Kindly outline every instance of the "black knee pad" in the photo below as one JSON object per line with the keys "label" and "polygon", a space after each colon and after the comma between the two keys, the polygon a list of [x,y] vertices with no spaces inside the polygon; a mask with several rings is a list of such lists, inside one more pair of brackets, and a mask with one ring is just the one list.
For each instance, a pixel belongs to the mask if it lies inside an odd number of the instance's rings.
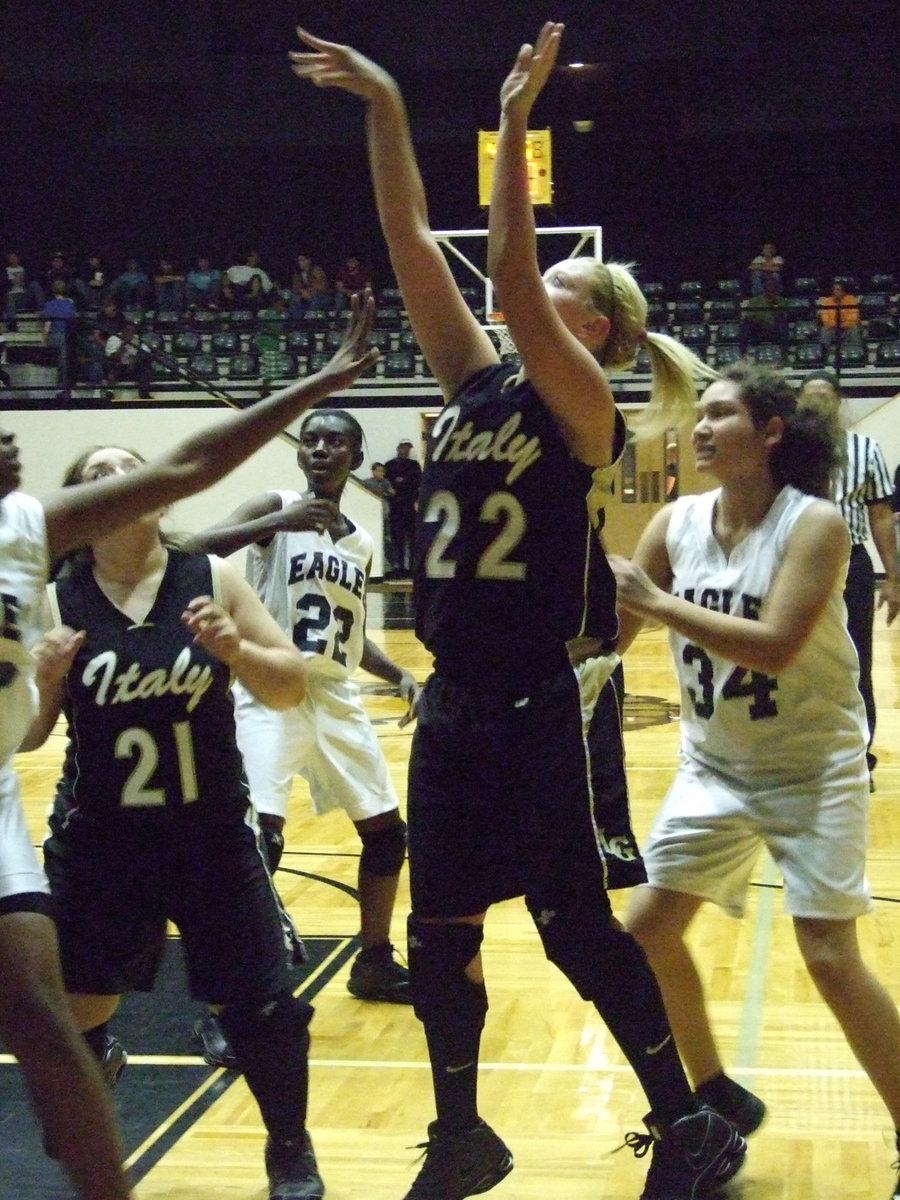
{"label": "black knee pad", "polygon": [[577,912],[527,900],[528,907],[539,933],[546,956],[569,979],[583,999],[597,1003],[609,985],[622,990],[625,981],[637,973],[641,977],[650,970],[644,953],[632,935],[612,924],[608,910],[601,904],[594,910],[581,906]]}
{"label": "black knee pad", "polygon": [[395,824],[381,829],[361,833],[362,847],[359,869],[373,876],[390,877],[399,874],[405,860],[407,841],[407,825],[401,818]]}
{"label": "black knee pad", "polygon": [[437,1017],[467,1026],[476,1023],[481,1029],[488,1007],[485,984],[476,984],[465,975],[465,968],[478,953],[483,939],[482,926],[463,923],[432,924],[420,921],[411,915],[408,919],[408,958],[411,976],[411,988],[416,1016],[425,1024]]}
{"label": "black knee pad", "polygon": [[225,1006],[220,1015],[220,1020],[248,1085],[259,1106],[263,1121],[270,1135],[279,1138],[301,1137],[306,1118],[308,1087],[308,1054],[310,1039],[308,1027],[313,1014],[313,1007],[287,992],[265,1002]]}
{"label": "black knee pad", "polygon": [[284,851],[285,841],[282,830],[274,825],[267,823],[264,815],[260,819],[260,839],[267,862],[270,874],[274,875],[280,863]]}
{"label": "black knee pad", "polygon": [[308,1047],[309,1039],[308,1027],[315,1011],[312,1006],[289,993],[258,1003],[226,1005],[219,1015],[222,1026],[238,1057],[242,1058],[247,1053],[252,1053],[257,1043],[263,1041],[268,1049],[279,1046],[285,1046],[295,1051],[298,1043]]}

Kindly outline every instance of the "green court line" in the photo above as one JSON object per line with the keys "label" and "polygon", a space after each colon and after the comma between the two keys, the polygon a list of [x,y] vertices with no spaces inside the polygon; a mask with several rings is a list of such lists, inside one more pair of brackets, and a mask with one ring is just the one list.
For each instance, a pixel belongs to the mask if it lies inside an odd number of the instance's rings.
{"label": "green court line", "polygon": [[[762,886],[756,889],[757,907],[747,973],[747,981],[735,1053],[735,1065],[745,1073],[756,1067],[762,1025],[762,1011],[773,928],[774,900],[781,890],[772,886],[778,881],[775,865],[768,852],[764,852]],[[743,1081],[745,1086],[752,1086],[752,1078],[744,1074]]]}

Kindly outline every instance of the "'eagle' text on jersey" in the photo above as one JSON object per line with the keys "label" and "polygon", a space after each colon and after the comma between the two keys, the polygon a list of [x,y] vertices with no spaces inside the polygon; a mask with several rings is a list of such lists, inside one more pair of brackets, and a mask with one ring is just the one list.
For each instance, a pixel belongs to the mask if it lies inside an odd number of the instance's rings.
{"label": "'eagle' text on jersey", "polygon": [[363,570],[336,554],[326,554],[320,551],[304,552],[290,558],[289,566],[288,585],[306,579],[323,579],[330,583],[335,583],[347,589],[356,597],[362,597],[365,578]]}
{"label": "'eagle' text on jersey", "polygon": [[750,620],[758,620],[762,602],[761,598],[741,593],[739,598],[740,602],[740,611],[734,611],[734,592],[730,589],[707,587],[700,589],[698,596],[696,588],[691,587],[675,593],[683,597],[687,602],[696,604],[706,609],[733,615],[737,615]]}
{"label": "'eagle' text on jersey", "polygon": [[17,642],[21,642],[21,632],[19,622],[19,616],[20,606],[18,597],[13,594],[0,592],[0,637]]}
{"label": "'eagle' text on jersey", "polygon": [[118,657],[114,651],[105,651],[95,656],[87,663],[82,676],[83,685],[90,686],[97,682],[95,702],[102,706],[108,702],[112,705],[163,696],[167,694],[189,696],[186,706],[187,713],[194,710],[213,681],[212,668],[208,665],[191,664],[191,649],[185,646],[178,655],[170,669],[155,669],[142,673],[140,665],[134,662],[124,671],[117,675]]}
{"label": "'eagle' text on jersey", "polygon": [[508,462],[512,464],[504,480],[508,486],[538,460],[541,454],[540,438],[530,437],[517,432],[523,416],[520,412],[514,412],[499,429],[474,432],[472,421],[468,421],[459,428],[455,427],[461,412],[459,406],[449,406],[435,423],[433,435],[432,461],[464,461],[492,459],[496,462]]}

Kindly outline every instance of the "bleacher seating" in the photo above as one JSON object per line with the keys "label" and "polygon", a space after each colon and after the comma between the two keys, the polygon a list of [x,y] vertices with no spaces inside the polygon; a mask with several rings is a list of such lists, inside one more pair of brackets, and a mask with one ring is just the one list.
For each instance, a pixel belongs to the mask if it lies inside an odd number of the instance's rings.
{"label": "bleacher seating", "polygon": [[[746,346],[743,304],[748,291],[744,277],[711,274],[708,278],[656,279],[641,285],[647,301],[646,329],[673,335],[713,366],[722,366],[744,353],[795,373],[827,364],[851,370],[898,371],[897,348],[900,343],[900,303],[894,274],[819,271],[818,276],[805,274],[783,279],[782,300],[790,336],[787,345]],[[154,360],[151,383],[159,385],[158,395],[190,389],[191,381],[222,379],[245,385],[235,393],[259,387],[263,380],[284,379],[322,368],[343,340],[347,314],[311,309],[291,315],[282,306],[257,312],[250,309],[128,310]],[[380,289],[372,342],[380,351],[379,363],[367,369],[366,376],[392,381],[431,375],[404,308],[399,288]],[[860,325],[834,343],[823,345],[818,303],[834,278],[841,279],[859,302]],[[40,321],[36,312],[8,332],[7,341],[14,347],[18,336],[38,341]],[[474,313],[484,309],[484,288],[474,285],[460,289]],[[86,337],[96,325],[96,312],[85,312],[78,333]],[[643,348],[634,366],[635,374],[645,374],[650,364]],[[85,385],[84,373],[75,379],[76,388]],[[82,365],[88,360],[81,354],[74,361]],[[860,295],[856,280],[865,285]]]}
{"label": "bleacher seating", "polygon": [[703,304],[698,300],[687,300],[674,303],[673,320],[676,325],[697,324],[704,322]]}
{"label": "bleacher seating", "polygon": [[204,309],[200,309],[193,311],[190,315],[190,326],[202,334],[211,334],[219,329],[221,322],[221,317],[218,312]]}
{"label": "bleacher seating", "polygon": [[741,329],[739,320],[719,323],[716,333],[716,340],[717,344],[728,344],[733,345],[740,344],[741,340]]}
{"label": "bleacher seating", "polygon": [[763,342],[748,348],[748,354],[759,364],[777,368],[784,366],[785,360],[784,351],[780,345],[768,342]]}
{"label": "bleacher seating", "polygon": [[408,351],[414,355],[422,353],[421,352],[415,333],[410,329],[398,331],[397,340],[397,349],[400,351]]}
{"label": "bleacher seating", "polygon": [[736,343],[728,342],[726,343],[716,343],[713,353],[714,366],[720,369],[724,368],[739,360],[742,356],[742,351],[740,345]]}
{"label": "bleacher seating", "polygon": [[819,341],[808,341],[797,345],[793,348],[792,355],[794,366],[804,370],[812,370],[824,367],[828,361],[826,349]]}
{"label": "bleacher seating", "polygon": [[241,339],[239,333],[234,330],[223,330],[213,334],[210,339],[210,351],[217,356],[232,356],[238,354],[241,350]]}
{"label": "bleacher seating", "polygon": [[865,321],[873,318],[890,317],[892,310],[890,295],[886,292],[863,293],[859,298],[860,317]]}
{"label": "bleacher seating", "polygon": [[706,324],[684,324],[677,339],[703,358],[710,341],[710,331]]}
{"label": "bleacher seating", "polygon": [[819,324],[813,320],[801,320],[793,323],[790,329],[790,335],[792,343],[797,344],[815,342],[819,341],[821,332]]}
{"label": "bleacher seating", "polygon": [[879,367],[900,367],[900,341],[881,341],[876,348],[875,357],[875,365]]}
{"label": "bleacher seating", "polygon": [[410,351],[398,351],[387,352],[384,357],[384,376],[390,378],[400,378],[415,374],[415,357]]}
{"label": "bleacher seating", "polygon": [[282,350],[274,350],[261,353],[259,361],[259,372],[262,377],[271,380],[284,380],[297,378],[298,372],[298,361],[296,355]]}
{"label": "bleacher seating", "polygon": [[876,342],[892,341],[898,337],[897,319],[888,316],[869,319],[866,323],[865,330],[867,339]]}
{"label": "bleacher seating", "polygon": [[171,352],[180,357],[187,357],[198,354],[201,350],[201,335],[195,330],[180,330],[171,337]]}
{"label": "bleacher seating", "polygon": [[800,276],[795,278],[792,289],[795,295],[813,298],[820,294],[820,287],[817,279],[812,276]]}
{"label": "bleacher seating", "polygon": [[684,301],[701,300],[703,295],[703,286],[701,281],[697,280],[686,280],[680,282],[677,286],[676,294],[679,301]]}
{"label": "bleacher seating", "polygon": [[844,343],[840,348],[840,362],[842,367],[849,368],[858,368],[867,366],[869,362],[869,354],[867,346],[863,343],[856,341]]}
{"label": "bleacher seating", "polygon": [[200,352],[191,355],[188,359],[186,365],[186,370],[188,374],[202,380],[211,381],[219,378],[221,373],[217,356],[207,352]]}
{"label": "bleacher seating", "polygon": [[228,316],[228,329],[239,332],[246,332],[252,330],[256,324],[256,314],[252,310],[236,309],[230,312]]}
{"label": "bleacher seating", "polygon": [[243,352],[232,356],[229,360],[227,366],[227,378],[232,381],[251,380],[259,377],[259,361],[255,354],[248,352]]}
{"label": "bleacher seating", "polygon": [[732,322],[740,320],[741,312],[740,300],[733,298],[712,300],[709,305],[707,316],[709,321],[714,324],[722,322]]}
{"label": "bleacher seating", "polygon": [[156,311],[152,319],[154,329],[163,333],[176,331],[182,328],[184,322],[183,315],[180,311],[172,310],[162,310]]}
{"label": "bleacher seating", "polygon": [[740,279],[736,278],[724,278],[717,280],[715,287],[715,297],[719,299],[728,300],[740,300],[742,296],[742,285]]}

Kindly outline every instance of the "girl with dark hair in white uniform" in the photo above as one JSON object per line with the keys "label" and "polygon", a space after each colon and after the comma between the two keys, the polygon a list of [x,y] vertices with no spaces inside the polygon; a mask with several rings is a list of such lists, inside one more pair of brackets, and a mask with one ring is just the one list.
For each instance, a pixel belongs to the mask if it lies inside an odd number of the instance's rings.
{"label": "girl with dark hair in white uniform", "polygon": [[698,469],[717,478],[720,488],[667,505],[648,525],[630,562],[613,558],[626,647],[645,618],[666,624],[681,689],[682,761],[643,849],[649,884],[632,894],[627,926],[644,946],[660,984],[679,1050],[699,1096],[750,1133],[766,1114],[762,1102],[725,1074],[705,1009],[701,979],[683,936],[704,899],[740,917],[754,864],[766,845],[783,876],[785,901],[805,964],[858,1059],[900,1128],[900,1020],[894,1002],[861,960],[855,922],[871,905],[865,874],[868,792],[865,713],[858,686],[858,660],[847,630],[842,591],[851,544],[839,510],[826,500],[839,456],[828,421],[800,408],[788,383],[761,368],[738,364],[704,392],[692,438]]}
{"label": "girl with dark hair in white uniform", "polygon": [[12,757],[30,728],[37,711],[34,650],[43,632],[41,605],[52,562],[98,536],[211,485],[235,468],[311,404],[348,385],[373,359],[363,349],[371,320],[371,305],[356,312],[347,342],[324,370],[183,441],[168,453],[129,474],[55,492],[41,502],[19,491],[21,472],[14,434],[0,430],[0,825],[0,1035],[21,1066],[29,1095],[47,1137],[82,1200],[123,1200],[130,1194],[111,1102],[96,1063],[79,1032],[62,988],[49,888],[24,822]]}
{"label": "girl with dark hair in white uniform", "polygon": [[489,1190],[513,1168],[510,1151],[478,1114],[477,1095],[479,1045],[488,1005],[480,954],[485,910],[496,901],[524,894],[547,954],[601,1014],[639,1078],[651,1104],[650,1133],[628,1139],[639,1154],[654,1148],[643,1200],[688,1200],[733,1176],[744,1158],[745,1142],[723,1118],[696,1103],[678,1060],[656,983],[639,946],[614,920],[605,888],[605,856],[593,817],[590,770],[578,684],[565,644],[580,635],[596,638],[600,653],[612,656],[616,635],[614,584],[597,535],[597,512],[624,444],[624,427],[603,368],[631,363],[640,344],[646,343],[653,363],[656,398],[671,423],[671,408],[697,403],[692,375],[702,364],[671,340],[645,331],[647,304],[627,268],[577,256],[540,273],[524,153],[529,114],[556,61],[562,26],[547,23],[534,46],[523,46],[503,87],[488,241],[489,269],[523,368],[503,362],[464,301],[430,225],[402,98],[391,76],[352,49],[299,33],[312,50],[292,55],[295,72],[318,85],[340,87],[365,99],[369,154],[380,218],[411,325],[447,402],[433,430],[420,493],[414,574],[417,632],[435,658],[435,671],[424,686],[410,763],[408,806],[412,907],[407,942],[415,1009],[426,1030],[437,1116],[429,1128],[426,1157],[406,1200],[457,1200]]}
{"label": "girl with dark hair in white uniform", "polygon": [[[306,658],[309,680],[304,700],[285,711],[274,711],[244,687],[236,687],[237,734],[271,872],[276,873],[284,847],[284,828],[295,775],[305,776],[316,813],[342,807],[354,824],[362,842],[358,874],[361,947],[352,964],[347,990],[360,999],[410,1004],[408,970],[394,958],[390,930],[400,873],[406,856],[406,828],[385,758],[353,677],[359,666],[397,687],[407,704],[400,726],[414,719],[419,691],[416,681],[366,636],[366,586],[373,550],[372,537],[341,511],[341,497],[351,473],[362,462],[363,432],[355,417],[341,410],[317,409],[306,414],[298,432],[297,462],[308,484],[303,494],[289,490],[270,491],[249,499],[224,520],[190,539],[191,548],[227,555],[247,546],[247,577],[268,612]],[[216,1016],[208,1015],[195,1028],[208,1062],[229,1064],[229,1049]]]}

